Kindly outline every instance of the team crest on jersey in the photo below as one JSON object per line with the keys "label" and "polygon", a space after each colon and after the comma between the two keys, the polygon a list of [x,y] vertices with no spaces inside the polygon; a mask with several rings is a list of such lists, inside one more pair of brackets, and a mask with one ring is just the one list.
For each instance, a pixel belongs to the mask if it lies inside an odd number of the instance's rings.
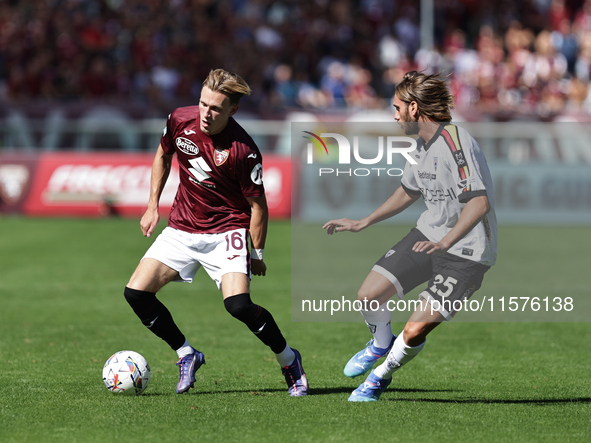
{"label": "team crest on jersey", "polygon": [[434,171],[438,170],[437,169],[438,163],[438,157],[434,157],[433,160]]}
{"label": "team crest on jersey", "polygon": [[216,166],[220,166],[224,163],[225,163],[229,156],[229,149],[221,150],[223,149],[217,148],[216,147],[215,152],[214,159]]}

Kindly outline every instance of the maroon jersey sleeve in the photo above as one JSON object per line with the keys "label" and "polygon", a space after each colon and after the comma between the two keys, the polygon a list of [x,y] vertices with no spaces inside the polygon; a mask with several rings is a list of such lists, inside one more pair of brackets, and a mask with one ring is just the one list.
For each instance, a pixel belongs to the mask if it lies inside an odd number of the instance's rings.
{"label": "maroon jersey sleeve", "polygon": [[162,134],[160,143],[163,149],[166,154],[171,155],[175,153],[174,145],[172,141],[171,137],[173,133],[173,116],[174,112],[169,114]]}
{"label": "maroon jersey sleeve", "polygon": [[242,193],[246,197],[259,197],[264,195],[263,172],[262,157],[258,148],[249,135],[240,127],[242,134],[238,135],[236,144],[237,150],[240,154],[236,159],[236,170]]}

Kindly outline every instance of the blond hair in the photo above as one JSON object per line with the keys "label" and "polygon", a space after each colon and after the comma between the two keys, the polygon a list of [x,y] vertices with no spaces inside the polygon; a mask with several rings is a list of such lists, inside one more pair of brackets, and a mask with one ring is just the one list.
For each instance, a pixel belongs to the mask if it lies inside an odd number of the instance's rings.
{"label": "blond hair", "polygon": [[403,80],[396,86],[395,95],[402,101],[407,103],[416,102],[418,106],[419,114],[433,121],[440,122],[447,122],[451,121],[451,110],[454,106],[454,97],[449,90],[448,77],[438,73],[429,75],[421,72],[411,71],[405,74]]}
{"label": "blond hair", "polygon": [[215,70],[211,70],[208,76],[203,83],[203,86],[208,88],[214,92],[220,92],[228,97],[232,105],[236,105],[244,95],[251,95],[251,89],[245,80],[237,74],[226,71],[222,69],[217,69]]}

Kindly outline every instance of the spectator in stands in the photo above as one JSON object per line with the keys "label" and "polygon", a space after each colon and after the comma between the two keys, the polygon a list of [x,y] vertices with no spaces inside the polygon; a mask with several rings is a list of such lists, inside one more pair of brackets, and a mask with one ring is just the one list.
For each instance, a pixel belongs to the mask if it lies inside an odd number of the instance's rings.
{"label": "spectator in stands", "polygon": [[572,105],[590,80],[591,0],[569,1],[564,0],[511,2],[484,0],[477,2],[435,2],[435,49],[420,49],[419,7],[410,1],[391,2],[384,0],[361,1],[307,2],[259,0],[218,0],[157,2],[142,0],[104,2],[97,0],[73,1],[13,0],[0,3],[0,100],[15,102],[42,100],[72,101],[93,98],[139,103],[153,110],[153,115],[164,115],[171,106],[196,99],[196,79],[203,78],[211,68],[223,63],[257,81],[260,94],[249,102],[260,113],[296,108],[325,109],[371,106],[390,100],[398,71],[417,69],[429,72],[441,69],[452,73],[451,82],[459,112],[464,107],[493,114],[510,110],[535,111],[541,101],[550,101],[552,112],[579,108]]}

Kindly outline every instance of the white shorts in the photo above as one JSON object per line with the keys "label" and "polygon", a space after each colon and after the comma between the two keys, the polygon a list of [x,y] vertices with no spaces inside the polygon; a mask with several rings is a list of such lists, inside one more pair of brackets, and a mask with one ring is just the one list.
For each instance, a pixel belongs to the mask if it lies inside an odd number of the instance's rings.
{"label": "white shorts", "polygon": [[157,260],[178,272],[180,277],[177,281],[190,283],[201,266],[205,269],[208,274],[215,282],[219,290],[221,290],[221,279],[224,274],[236,272],[245,274],[251,278],[250,257],[248,242],[250,237],[247,229],[238,229],[222,233],[212,234],[198,234],[181,231],[167,226],[150,247],[142,258],[151,258]]}

